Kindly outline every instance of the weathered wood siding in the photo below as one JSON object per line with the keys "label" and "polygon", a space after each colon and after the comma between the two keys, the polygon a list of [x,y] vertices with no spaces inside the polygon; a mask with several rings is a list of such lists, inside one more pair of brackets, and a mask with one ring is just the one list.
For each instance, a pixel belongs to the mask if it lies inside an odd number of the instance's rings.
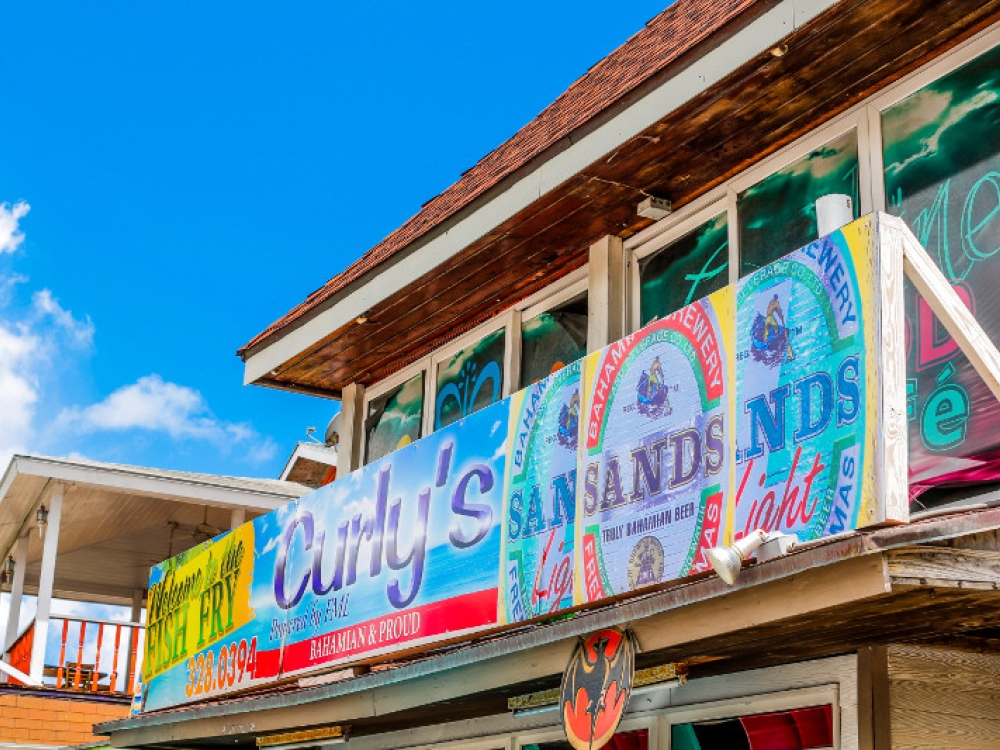
{"label": "weathered wood siding", "polygon": [[[881,734],[882,741],[876,743],[876,749],[888,740],[891,750],[928,749],[968,749],[984,750],[1000,747],[1000,654],[944,647],[913,645],[891,645],[886,650],[887,661],[888,737],[876,727],[876,738]],[[880,714],[876,701],[876,722]]]}

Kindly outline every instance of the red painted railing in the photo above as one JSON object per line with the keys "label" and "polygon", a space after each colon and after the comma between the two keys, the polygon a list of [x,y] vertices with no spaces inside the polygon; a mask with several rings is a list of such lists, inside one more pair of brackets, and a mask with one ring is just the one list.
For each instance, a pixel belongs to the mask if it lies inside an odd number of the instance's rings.
{"label": "red painted railing", "polygon": [[74,691],[115,693],[131,695],[133,691],[140,637],[144,627],[134,623],[124,623],[76,618],[51,618],[49,628],[61,626],[61,632],[58,663],[54,666],[45,666],[45,677],[55,677],[55,687]]}
{"label": "red painted railing", "polygon": [[[48,687],[79,692],[131,695],[134,690],[140,645],[145,629],[141,624],[55,616],[50,618],[49,633],[43,672],[43,684]],[[32,623],[9,649],[9,663],[26,674],[30,671],[31,654],[36,624]],[[53,632],[58,634],[57,660],[54,646]]]}
{"label": "red painted railing", "polygon": [[[34,621],[29,625],[14,642],[8,652],[8,663],[15,668],[26,674],[30,671],[30,667],[31,655],[34,638]],[[9,681],[15,684],[24,684],[10,676]]]}

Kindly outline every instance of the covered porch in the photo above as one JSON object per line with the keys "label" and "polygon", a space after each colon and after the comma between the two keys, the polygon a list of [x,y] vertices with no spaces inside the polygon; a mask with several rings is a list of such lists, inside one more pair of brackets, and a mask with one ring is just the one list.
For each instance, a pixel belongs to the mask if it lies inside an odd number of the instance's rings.
{"label": "covered porch", "polygon": [[[207,475],[59,458],[14,456],[0,483],[0,550],[4,551],[2,592],[9,594],[1,669],[3,682],[37,692],[87,694],[129,700],[141,675],[146,595],[150,567],[308,492],[309,487],[292,482]],[[29,597],[34,597],[35,613],[28,619]]]}

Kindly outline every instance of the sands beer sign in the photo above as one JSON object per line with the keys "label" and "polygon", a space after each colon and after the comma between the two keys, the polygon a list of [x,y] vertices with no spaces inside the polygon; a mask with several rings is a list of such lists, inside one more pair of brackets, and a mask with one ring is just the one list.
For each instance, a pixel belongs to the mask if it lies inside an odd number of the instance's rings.
{"label": "sands beer sign", "polygon": [[876,481],[881,444],[877,274],[878,219],[866,217],[514,394],[289,504],[153,568],[150,581],[149,618],[140,705],[149,710],[195,701],[341,665],[374,660],[557,614],[708,570],[705,551],[759,529],[789,532],[806,541],[888,518]]}

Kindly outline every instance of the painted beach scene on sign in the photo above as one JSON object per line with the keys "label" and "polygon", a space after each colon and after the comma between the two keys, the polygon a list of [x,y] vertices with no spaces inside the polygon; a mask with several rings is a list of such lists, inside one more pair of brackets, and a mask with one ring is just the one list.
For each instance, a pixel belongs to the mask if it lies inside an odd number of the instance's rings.
{"label": "painted beach scene on sign", "polygon": [[739,538],[757,529],[795,534],[804,541],[854,528],[868,521],[873,473],[870,468],[874,447],[874,370],[866,361],[874,347],[871,267],[872,221],[861,219],[798,250],[740,280],[737,289],[736,349],[737,431],[734,537]]}
{"label": "painted beach scene on sign", "polygon": [[586,419],[578,488],[577,530],[578,544],[577,592],[581,602],[590,602],[687,575],[708,566],[701,553],[722,541],[730,473],[729,364],[726,327],[732,319],[732,288],[726,288],[647,326],[636,333],[586,358]]}
{"label": "painted beach scene on sign", "polygon": [[581,362],[577,361],[512,396],[504,514],[504,533],[501,578],[501,610],[506,622],[517,622],[551,614],[572,606],[575,545],[576,488],[581,409]]}

